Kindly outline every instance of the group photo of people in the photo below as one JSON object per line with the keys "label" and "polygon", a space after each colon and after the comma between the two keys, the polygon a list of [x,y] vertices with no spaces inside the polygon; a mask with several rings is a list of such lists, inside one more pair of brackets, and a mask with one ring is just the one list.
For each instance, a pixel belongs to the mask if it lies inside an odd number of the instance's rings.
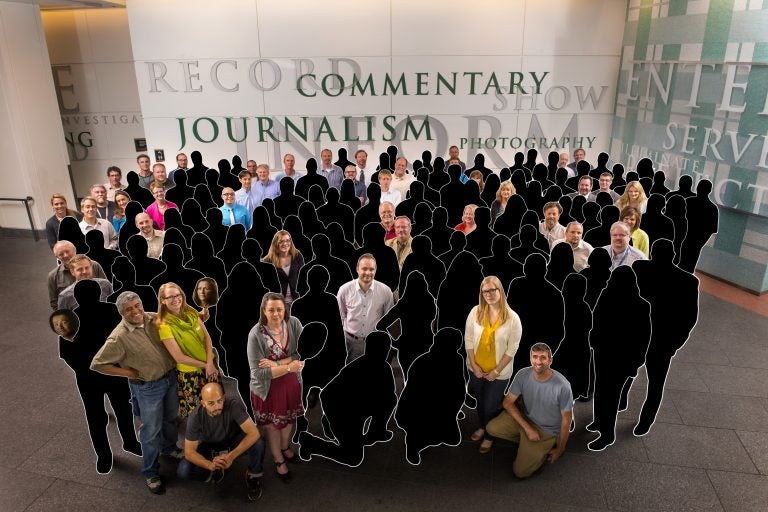
{"label": "group photo of people", "polygon": [[[141,474],[150,493],[164,494],[170,467],[178,479],[219,482],[239,467],[248,501],[260,499],[265,471],[287,485],[298,479],[291,467],[323,459],[354,468],[363,462],[367,448],[379,443],[403,442],[407,463],[418,466],[434,447],[476,442],[478,457],[488,457],[497,442],[511,443],[517,450],[511,470],[516,479],[536,478],[540,471],[555,471],[576,427],[592,432],[586,448],[599,453],[622,441],[616,422],[642,367],[647,379],[644,400],[631,434],[644,437],[654,426],[673,356],[685,344],[698,319],[699,283],[694,271],[702,249],[719,227],[711,181],[684,174],[671,179],[646,157],[629,170],[603,153],[588,157],[586,149],[542,154],[531,148],[500,169],[489,169],[481,152],[465,163],[457,145],[440,157],[425,151],[412,160],[394,146],[370,158],[366,150],[322,149],[317,158],[283,155],[280,168],[235,156],[208,168],[200,151],[177,154],[173,167],[138,154],[135,170],[109,166],[103,178],[72,206],[62,194],[53,194],[46,232],[55,263],[47,278],[51,330],[59,337],[59,355],[74,373],[96,459],[97,473],[116,471],[107,425],[113,413],[124,451],[141,458]],[[589,403],[592,417],[575,418],[574,403]]]}

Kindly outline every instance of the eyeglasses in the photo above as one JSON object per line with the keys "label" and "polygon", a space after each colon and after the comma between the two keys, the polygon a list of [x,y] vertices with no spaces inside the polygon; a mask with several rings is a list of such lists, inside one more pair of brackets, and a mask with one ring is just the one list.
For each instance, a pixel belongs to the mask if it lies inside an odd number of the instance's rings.
{"label": "eyeglasses", "polygon": [[182,296],[181,294],[176,294],[176,295],[165,297],[164,300],[170,302],[174,302],[178,300],[181,300]]}
{"label": "eyeglasses", "polygon": [[222,196],[233,196],[236,194],[234,193],[223,193]]}
{"label": "eyeglasses", "polygon": [[494,287],[494,288],[489,289],[485,290],[481,290],[482,294],[488,296],[492,295],[499,291],[499,289]]}

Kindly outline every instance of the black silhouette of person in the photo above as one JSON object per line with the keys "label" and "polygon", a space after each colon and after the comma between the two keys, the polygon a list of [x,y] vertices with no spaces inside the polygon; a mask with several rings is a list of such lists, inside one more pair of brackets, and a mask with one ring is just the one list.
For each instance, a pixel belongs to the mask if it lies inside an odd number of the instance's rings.
{"label": "black silhouette of person", "polygon": [[[178,205],[183,205],[184,201],[192,197],[194,193],[194,188],[188,185],[187,171],[180,169],[173,173],[173,177],[175,184],[172,188],[168,189],[166,193],[166,199],[171,202]],[[168,223],[167,217],[165,218],[166,226]]]}
{"label": "black silhouette of person", "polygon": [[242,245],[245,239],[245,227],[240,223],[232,225],[228,228],[224,246],[216,254],[224,263],[228,275],[237,263],[244,261],[242,254]]}
{"label": "black silhouette of person", "polygon": [[223,225],[223,212],[218,208],[210,208],[205,213],[205,217],[208,227],[201,232],[210,239],[214,247],[214,250],[218,252],[223,248],[227,237],[228,227]]}
{"label": "black silhouette of person", "polygon": [[[290,215],[297,215],[299,206],[305,199],[310,187],[302,188],[303,194],[299,194],[296,188],[298,186],[294,179],[289,177],[284,177],[279,182],[280,193],[277,197],[273,199],[275,214],[283,220]],[[325,178],[316,174],[317,178]],[[305,178],[303,176],[299,182]],[[321,190],[325,191],[326,188]]]}
{"label": "black silhouette of person", "polygon": [[357,262],[360,256],[366,253],[370,253],[374,256],[376,263],[376,280],[386,284],[390,289],[395,290],[399,283],[400,269],[395,251],[384,243],[384,228],[379,222],[374,223],[370,223],[363,228],[363,242],[360,248],[354,253],[354,261]]}
{"label": "black silhouette of person", "polygon": [[252,226],[247,233],[247,238],[256,240],[262,249],[262,251],[267,251],[275,234],[277,233],[278,228],[271,224],[269,215],[266,209],[262,204],[254,209],[253,214],[253,221]]}
{"label": "black silhouette of person", "polygon": [[599,436],[588,444],[588,448],[593,451],[601,451],[615,442],[615,430],[617,414],[626,407],[626,399],[634,377],[644,362],[651,335],[650,304],[640,296],[635,273],[630,266],[620,266],[613,271],[605,289],[600,295],[593,314],[593,324],[589,339],[593,352],[595,372],[595,387],[593,407],[593,422],[585,428],[589,430],[599,432]]}
{"label": "black silhouette of person", "polygon": [[71,242],[75,247],[77,254],[86,254],[89,250],[89,245],[86,243],[85,236],[80,229],[78,221],[73,217],[65,217],[60,223],[58,235],[58,240],[63,241],[65,240]]}
{"label": "black silhouette of person", "polygon": [[104,405],[104,395],[108,397],[116,418],[124,450],[135,455],[141,455],[141,448],[134,430],[130,391],[126,380],[119,377],[103,375],[90,369],[91,361],[109,335],[121,319],[114,305],[100,301],[101,290],[98,284],[91,280],[81,280],[75,285],[74,295],[79,306],[73,311],[81,320],[79,329],[72,342],[59,337],[59,355],[74,372],[78,390],[83,404],[89,433],[97,459],[96,467],[99,473],[107,473],[112,469],[113,457],[107,434],[107,426],[109,418]]}
{"label": "black silhouette of person", "polygon": [[686,218],[688,225],[687,232],[680,249],[680,268],[692,273],[695,269],[702,249],[712,235],[718,231],[719,214],[718,209],[714,202],[708,197],[712,190],[712,182],[704,178],[697,184],[695,197],[686,198]]}
{"label": "black silhouette of person", "polygon": [[477,291],[483,279],[482,269],[476,257],[469,252],[461,251],[456,255],[447,269],[446,276],[439,289],[437,296],[438,315],[437,320],[437,330],[446,327],[453,327],[463,331],[469,311],[478,303]]}
{"label": "black silhouette of person", "polygon": [[660,194],[652,194],[648,199],[646,208],[646,212],[642,214],[640,228],[648,234],[650,244],[659,239],[674,240],[674,235],[675,231],[674,224],[663,212],[666,205],[665,197]]}
{"label": "black silhouette of person", "polygon": [[326,227],[333,222],[340,224],[345,235],[345,239],[350,242],[354,241],[354,227],[355,213],[353,209],[347,205],[340,202],[340,198],[339,191],[334,188],[330,188],[326,193],[326,203],[317,208],[317,217]]}
{"label": "black silhouette of person", "polygon": [[237,389],[248,409],[252,409],[250,397],[250,367],[246,356],[248,335],[254,323],[254,297],[261,297],[268,291],[263,285],[254,267],[248,262],[242,261],[235,265],[230,274],[227,287],[222,293],[219,300],[216,322],[216,326],[222,333],[222,345],[226,353],[229,375],[237,380]]}
{"label": "black silhouette of person", "polygon": [[519,346],[513,361],[514,375],[520,369],[530,365],[530,347],[542,340],[549,340],[554,344],[563,338],[564,326],[564,304],[562,294],[553,284],[546,280],[546,260],[544,256],[535,252],[526,258],[523,268],[524,275],[512,280],[507,290],[507,298],[509,307],[520,317],[521,322],[524,327]]}
{"label": "black silhouette of person", "polygon": [[346,261],[331,254],[331,246],[330,239],[323,233],[319,233],[314,236],[311,241],[314,255],[314,258],[303,266],[299,272],[297,288],[299,293],[303,295],[309,290],[308,276],[308,272],[316,266],[322,266],[328,271],[331,278],[326,290],[335,295],[343,284],[352,280],[353,276]]}
{"label": "black silhouette of person", "polygon": [[645,359],[645,364],[648,381],[646,395],[637,424],[634,429],[634,434],[639,436],[644,435],[649,431],[654,422],[661,403],[665,383],[672,359],[676,353],[685,343],[698,318],[699,281],[696,276],[679,268],[673,263],[674,251],[672,242],[666,238],[655,241],[651,248],[651,259],[637,262],[632,267],[636,274],[641,296],[650,303],[651,335],[649,347]]}
{"label": "black silhouette of person", "polygon": [[157,295],[152,287],[145,285],[136,284],[136,272],[134,266],[126,256],[119,256],[114,262],[112,266],[113,280],[113,293],[107,298],[107,302],[114,303],[121,292],[131,291],[135,293],[139,296],[146,311],[157,311],[158,307]]}
{"label": "black silhouette of person", "polygon": [[127,187],[123,190],[130,195],[131,200],[138,202],[143,208],[146,208],[154,202],[154,198],[152,194],[148,189],[144,188],[139,185],[139,175],[134,171],[129,171],[126,176]]}
{"label": "black silhouette of person", "polygon": [[[338,375],[328,383],[320,393],[321,405],[333,440],[322,439],[308,432],[302,432],[299,437],[301,458],[307,460],[316,455],[353,467],[362,463],[364,456],[364,447],[380,442],[386,442],[392,438],[392,432],[387,429],[387,424],[392,416],[397,402],[394,377],[392,370],[387,361],[390,345],[389,335],[375,330],[367,336],[364,355],[356,359],[342,369]],[[367,433],[363,432],[367,425]]]}
{"label": "black silhouette of person", "polygon": [[678,189],[669,192],[664,196],[668,200],[672,197],[678,195],[682,196],[684,200],[697,194],[692,190],[693,186],[693,180],[692,176],[683,174],[678,179]]}
{"label": "black silhouette of person", "polygon": [[562,293],[565,307],[564,328],[564,336],[556,351],[552,367],[562,373],[570,383],[574,398],[589,398],[591,351],[589,343],[589,333],[592,327],[592,312],[585,300],[587,281],[583,275],[573,273],[566,277],[563,286]]}
{"label": "black silhouette of person", "polygon": [[[182,252],[182,261],[185,265],[191,258],[191,251],[187,244],[189,243],[182,234],[182,233],[177,227],[170,228],[166,227],[165,233],[163,239],[163,247],[174,244],[180,248]],[[170,209],[171,211],[176,209]]]}
{"label": "black silhouette of person", "polygon": [[112,280],[111,267],[115,259],[120,256],[120,252],[116,250],[104,248],[104,237],[102,232],[94,228],[85,235],[85,239],[89,249],[86,254],[93,260],[99,263],[104,271],[106,278],[110,281]]}
{"label": "black silhouette of person", "polygon": [[[317,162],[314,158],[310,158],[306,164],[306,174],[296,183],[295,194],[304,198],[307,197],[309,188],[313,185],[318,185],[323,189],[324,193],[329,187],[328,183],[326,178],[317,172]],[[281,181],[281,192],[282,190],[282,179]]]}
{"label": "black silhouette of person", "polygon": [[159,260],[147,256],[148,247],[146,239],[142,235],[138,234],[131,237],[127,243],[127,254],[136,270],[136,284],[148,285],[153,278],[165,270],[165,264]]}
{"label": "black silhouette of person", "polygon": [[[256,240],[246,238],[243,242],[241,248],[241,253],[244,260],[254,266],[263,284],[270,292],[279,293],[283,293],[283,287],[282,282],[283,276],[287,277],[283,271],[278,272],[276,267],[269,261],[263,259],[264,254],[259,244]],[[300,260],[303,266],[303,255],[299,252],[296,258],[297,262]],[[295,299],[298,295],[298,291],[294,296]]]}
{"label": "black silhouette of person", "polygon": [[445,207],[437,207],[432,212],[432,222],[430,227],[425,230],[422,234],[427,237],[432,241],[432,254],[439,255],[444,253],[450,249],[450,238],[455,231],[452,226],[448,226],[448,214]]}
{"label": "black silhouette of person", "polygon": [[[200,233],[204,231],[208,228],[208,224],[203,214],[200,203],[193,197],[185,201],[182,206],[181,217],[184,224],[192,229],[196,233]],[[126,228],[125,224],[122,228]]]}
{"label": "black silhouette of person", "polygon": [[[430,350],[416,359],[411,366],[408,380],[400,396],[395,414],[397,425],[405,432],[406,460],[411,464],[416,465],[420,464],[422,451],[429,447],[441,445],[457,446],[461,441],[461,433],[458,422],[466,391],[465,368],[465,359],[463,355],[463,337],[460,331],[450,328],[445,328],[438,331]],[[440,378],[435,378],[435,368],[440,370]]]}
{"label": "black silhouette of person", "polygon": [[201,152],[197,151],[192,151],[190,156],[193,166],[187,170],[187,182],[189,186],[195,187],[205,182],[205,172],[208,168],[203,164]]}
{"label": "black silhouette of person", "polygon": [[199,279],[205,277],[202,272],[194,269],[184,267],[183,260],[183,251],[177,244],[166,244],[163,248],[161,259],[166,265],[165,270],[153,278],[149,285],[158,292],[161,285],[165,283],[172,282],[178,284],[186,296],[191,299],[194,295],[196,285]]}
{"label": "black silhouette of person", "polygon": [[546,279],[551,283],[559,290],[563,289],[564,282],[568,275],[574,272],[573,263],[574,265],[573,251],[568,243],[560,243],[555,245],[552,249],[549,261],[547,267]]}
{"label": "black silhouette of person", "polygon": [[506,291],[511,281],[515,278],[523,275],[523,264],[514,259],[509,254],[510,248],[510,239],[503,235],[496,235],[492,241],[492,255],[479,260],[485,277],[493,275],[497,276]]}
{"label": "black silhouette of person", "polygon": [[[428,351],[433,341],[433,326],[437,313],[437,309],[434,296],[430,291],[424,275],[418,271],[414,271],[408,274],[405,289],[397,303],[381,318],[376,327],[380,330],[385,330],[393,324],[396,320],[400,320],[400,336],[393,342],[393,346],[397,351],[398,364],[402,370],[404,379],[408,379],[409,368],[415,359]],[[412,314],[417,310],[419,314]],[[460,400],[463,401],[463,392]],[[443,375],[441,367],[441,379]]]}
{"label": "black silhouette of person", "polygon": [[199,271],[208,277],[212,277],[217,283],[221,291],[227,287],[227,272],[223,261],[219,258],[215,256],[214,249],[209,238],[201,233],[197,233],[193,236],[191,245],[192,255],[192,259],[187,262],[187,268],[193,269]]}
{"label": "black silhouette of person", "polygon": [[427,237],[422,235],[418,235],[413,237],[411,244],[412,252],[405,258],[400,274],[398,289],[401,295],[404,291],[406,285],[406,281],[410,273],[416,271],[420,272],[426,279],[429,291],[434,296],[436,296],[441,282],[445,276],[445,267],[442,261],[433,254],[431,240]]}

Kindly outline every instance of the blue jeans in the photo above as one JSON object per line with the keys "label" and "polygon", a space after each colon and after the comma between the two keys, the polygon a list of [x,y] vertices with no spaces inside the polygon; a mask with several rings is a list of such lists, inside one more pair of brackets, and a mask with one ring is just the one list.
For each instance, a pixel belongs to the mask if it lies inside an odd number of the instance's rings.
{"label": "blue jeans", "polygon": [[[498,379],[491,382],[485,379],[478,379],[475,375],[470,372],[470,382],[472,394],[477,400],[477,411],[481,428],[485,429],[488,422],[499,414],[503,408],[502,404],[504,397],[504,391],[509,383],[509,379],[502,380]],[[485,439],[493,439],[486,432]]]}
{"label": "blue jeans", "polygon": [[[248,471],[257,476],[263,475],[263,463],[265,452],[265,442],[263,437],[260,437],[258,441],[248,448],[245,453],[249,459]],[[188,461],[186,458],[180,461],[177,470],[177,475],[180,479],[184,479],[200,481],[206,481],[212,472]],[[215,456],[214,452],[218,452],[224,450],[231,450],[238,445],[245,435],[241,434],[221,445],[213,445],[205,443],[199,443],[197,451],[208,460],[212,460]]]}
{"label": "blue jeans", "polygon": [[142,447],[143,459],[141,472],[147,478],[159,476],[159,454],[172,452],[175,448],[178,435],[176,421],[178,413],[177,377],[174,370],[166,376],[155,381],[147,382],[129,381],[132,396],[140,408],[140,418],[142,422],[139,439]]}

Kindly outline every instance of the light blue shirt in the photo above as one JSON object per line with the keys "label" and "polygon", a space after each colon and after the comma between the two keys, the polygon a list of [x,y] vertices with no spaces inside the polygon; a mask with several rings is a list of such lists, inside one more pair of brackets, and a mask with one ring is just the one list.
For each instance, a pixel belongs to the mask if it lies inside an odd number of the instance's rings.
{"label": "light blue shirt", "polygon": [[317,173],[322,176],[326,177],[329,186],[340,190],[341,185],[344,179],[343,169],[336,165],[334,163],[330,169],[324,169],[318,168]]}
{"label": "light blue shirt", "polygon": [[235,192],[235,200],[236,204],[242,205],[248,209],[249,213],[252,213],[253,211],[261,202],[257,203],[257,198],[253,191],[253,187],[248,191],[243,187]]}
{"label": "light blue shirt", "polygon": [[290,176],[289,176],[283,171],[278,174],[275,178],[275,180],[279,185],[279,183],[283,177],[289,177],[291,178],[296,182],[304,175],[294,170],[294,174]]}
{"label": "light blue shirt", "polygon": [[250,229],[252,225],[252,215],[245,206],[235,203],[231,207],[226,204],[219,208],[222,212],[222,224],[225,226],[229,226],[232,224],[230,216],[230,210],[234,215],[235,223],[241,224],[245,226],[246,230]]}
{"label": "light blue shirt", "polygon": [[257,206],[261,205],[264,199],[269,198],[273,199],[280,195],[280,190],[279,183],[270,179],[265,183],[258,181],[254,182],[251,189],[252,194],[254,194]]}

